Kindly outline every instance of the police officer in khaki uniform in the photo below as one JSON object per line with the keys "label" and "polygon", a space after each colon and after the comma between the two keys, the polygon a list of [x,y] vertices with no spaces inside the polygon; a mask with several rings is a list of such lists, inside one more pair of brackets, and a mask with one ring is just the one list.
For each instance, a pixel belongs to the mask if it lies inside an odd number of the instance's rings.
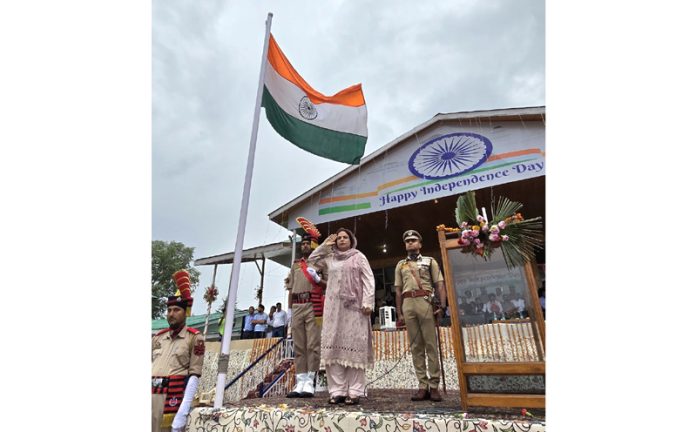
{"label": "police officer in khaki uniform", "polygon": [[[396,306],[398,319],[405,321],[409,338],[411,342],[412,359],[419,384],[419,391],[410,399],[414,401],[428,400],[437,401],[443,400],[438,390],[441,373],[438,352],[436,327],[437,321],[441,316],[446,303],[446,296],[442,274],[436,259],[429,257],[425,257],[420,254],[422,237],[416,230],[409,230],[403,233],[403,238],[408,256],[397,264],[395,271]],[[441,307],[434,311],[431,301],[435,285]],[[425,356],[427,355],[427,374]]]}
{"label": "police officer in khaki uniform", "polygon": [[192,304],[192,298],[178,292],[177,296],[168,297],[167,319],[170,327],[157,333],[152,340],[152,432],[173,431],[183,431],[193,398],[197,390],[198,382],[202,372],[205,349],[205,343],[202,335],[198,330],[185,326],[187,314],[189,317]]}
{"label": "police officer in khaki uniform", "polygon": [[296,384],[293,390],[286,395],[290,398],[309,397],[314,397],[314,381],[320,365],[320,348],[321,334],[320,319],[316,319],[321,315],[321,305],[312,302],[312,292],[322,291],[326,285],[322,283],[320,274],[307,265],[306,261],[313,249],[312,244],[316,245],[317,239],[308,235],[304,235],[300,245],[301,258],[293,263],[290,273],[286,279],[286,289],[291,291],[292,312],[291,329],[295,356]]}

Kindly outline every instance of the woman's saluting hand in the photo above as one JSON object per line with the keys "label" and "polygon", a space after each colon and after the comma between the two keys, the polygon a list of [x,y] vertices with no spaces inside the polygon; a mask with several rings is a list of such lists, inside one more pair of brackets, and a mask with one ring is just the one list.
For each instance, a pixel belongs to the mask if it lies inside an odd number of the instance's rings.
{"label": "woman's saluting hand", "polygon": [[332,234],[328,236],[323,243],[325,245],[330,246],[335,245],[337,236],[336,234]]}

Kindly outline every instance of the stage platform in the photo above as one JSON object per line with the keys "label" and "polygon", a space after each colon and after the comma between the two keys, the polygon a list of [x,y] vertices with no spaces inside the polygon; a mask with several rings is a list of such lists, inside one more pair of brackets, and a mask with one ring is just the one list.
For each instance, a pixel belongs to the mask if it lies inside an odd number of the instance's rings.
{"label": "stage platform", "polygon": [[458,391],[451,391],[439,402],[426,401],[414,402],[410,400],[413,390],[383,389],[370,389],[367,398],[362,398],[358,406],[328,405],[328,393],[318,392],[314,398],[294,399],[279,397],[243,400],[217,411],[210,407],[197,407],[191,413],[187,427],[187,432],[243,432],[250,431],[293,432],[351,432],[355,431],[416,432],[484,431],[537,432],[545,431],[544,410],[531,410],[535,417],[523,417],[519,409],[472,408],[465,413],[461,409]]}

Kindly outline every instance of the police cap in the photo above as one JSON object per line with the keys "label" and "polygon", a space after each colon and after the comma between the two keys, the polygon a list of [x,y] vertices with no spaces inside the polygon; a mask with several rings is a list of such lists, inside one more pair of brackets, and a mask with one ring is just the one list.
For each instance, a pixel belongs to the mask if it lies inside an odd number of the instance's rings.
{"label": "police cap", "polygon": [[405,241],[409,239],[418,239],[416,240],[422,241],[422,237],[421,236],[417,231],[413,230],[408,230],[403,233],[403,241]]}

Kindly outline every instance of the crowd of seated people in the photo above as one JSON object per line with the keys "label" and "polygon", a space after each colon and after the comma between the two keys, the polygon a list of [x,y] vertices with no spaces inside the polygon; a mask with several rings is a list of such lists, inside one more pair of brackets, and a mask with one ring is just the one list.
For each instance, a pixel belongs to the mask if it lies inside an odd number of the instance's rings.
{"label": "crowd of seated people", "polygon": [[488,293],[485,288],[480,288],[481,294],[475,297],[471,290],[465,290],[463,295],[458,297],[458,304],[460,312],[463,316],[466,323],[472,323],[491,322],[500,320],[521,319],[528,318],[528,314],[524,297],[515,287],[510,286],[505,293],[502,287],[497,287],[495,293]]}

